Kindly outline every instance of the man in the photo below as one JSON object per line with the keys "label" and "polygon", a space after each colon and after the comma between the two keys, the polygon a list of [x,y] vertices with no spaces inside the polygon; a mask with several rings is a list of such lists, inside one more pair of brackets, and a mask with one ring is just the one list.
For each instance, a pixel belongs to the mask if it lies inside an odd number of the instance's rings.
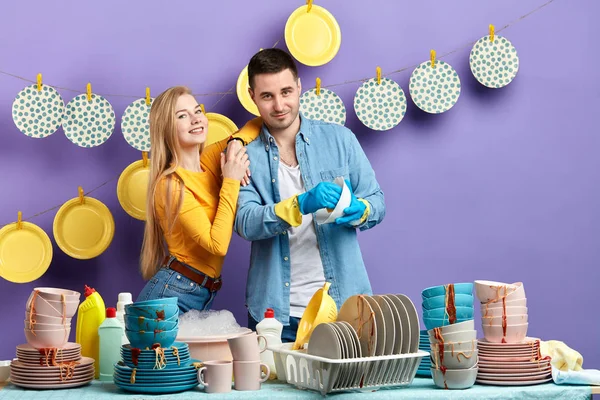
{"label": "man", "polygon": [[[249,315],[249,327],[253,330],[267,308],[273,308],[277,319],[285,325],[281,340],[289,342],[295,340],[298,323],[311,297],[327,281],[332,283],[329,291],[339,308],[349,296],[360,293],[371,294],[371,288],[358,243],[356,229],[366,230],[381,222],[385,214],[384,196],[376,180],[374,171],[353,133],[343,126],[307,119],[299,113],[301,86],[295,63],[289,54],[279,49],[265,49],[254,55],[248,65],[250,95],[257,106],[263,123],[259,137],[247,145],[251,175],[250,184],[240,189],[235,229],[239,235],[252,242],[251,261],[247,282],[246,299]],[[322,208],[334,209],[343,190],[333,182],[336,177],[344,177],[352,192],[352,202],[334,224],[316,224],[312,214]]]}

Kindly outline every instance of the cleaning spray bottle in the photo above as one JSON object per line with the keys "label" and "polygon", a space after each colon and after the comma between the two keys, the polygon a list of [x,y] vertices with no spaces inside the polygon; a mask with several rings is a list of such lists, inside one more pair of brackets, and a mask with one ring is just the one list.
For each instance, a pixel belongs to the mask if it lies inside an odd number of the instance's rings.
{"label": "cleaning spray bottle", "polygon": [[93,358],[95,361],[95,378],[98,379],[100,371],[99,366],[99,342],[98,329],[104,320],[106,311],[104,302],[100,294],[93,289],[85,285],[84,294],[86,298],[79,306],[77,315],[76,342],[81,345],[81,352],[82,356]]}

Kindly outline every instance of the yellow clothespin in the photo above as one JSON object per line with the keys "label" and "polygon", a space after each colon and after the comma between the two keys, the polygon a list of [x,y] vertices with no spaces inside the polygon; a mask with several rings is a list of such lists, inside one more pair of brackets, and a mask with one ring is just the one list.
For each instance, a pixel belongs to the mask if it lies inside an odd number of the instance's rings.
{"label": "yellow clothespin", "polygon": [[307,13],[311,11],[312,7],[313,0],[307,0],[306,5],[307,3]]}
{"label": "yellow clothespin", "polygon": [[493,42],[494,42],[495,34],[495,29],[494,25],[490,24],[489,27],[489,31],[490,41]]}
{"label": "yellow clothespin", "polygon": [[18,229],[22,229],[22,212],[20,211],[18,211],[17,228]]}
{"label": "yellow clothespin", "polygon": [[436,54],[435,50],[431,49],[433,50],[430,50],[430,54],[431,66],[433,68],[435,68]]}
{"label": "yellow clothespin", "polygon": [[316,79],[316,95],[319,96],[320,96],[321,86],[321,80],[318,76]]}
{"label": "yellow clothespin", "polygon": [[88,83],[86,87],[87,99],[87,100],[91,102],[92,98],[92,90],[91,83]]}
{"label": "yellow clothespin", "polygon": [[143,166],[145,169],[148,165],[148,152],[144,151],[142,153]]}
{"label": "yellow clothespin", "polygon": [[203,114],[206,114],[204,104],[201,103],[200,105],[201,111]]}
{"label": "yellow clothespin", "polygon": [[148,87],[146,87],[146,95],[145,100],[147,105],[150,106],[151,102],[150,92],[150,88]]}
{"label": "yellow clothespin", "polygon": [[81,186],[78,186],[78,190],[79,194],[80,204],[83,205],[84,203],[84,192]]}
{"label": "yellow clothespin", "polygon": [[38,92],[42,90],[42,75],[43,74],[39,73],[37,75],[37,88]]}
{"label": "yellow clothespin", "polygon": [[381,84],[381,67],[377,66],[376,69],[377,83],[378,85]]}

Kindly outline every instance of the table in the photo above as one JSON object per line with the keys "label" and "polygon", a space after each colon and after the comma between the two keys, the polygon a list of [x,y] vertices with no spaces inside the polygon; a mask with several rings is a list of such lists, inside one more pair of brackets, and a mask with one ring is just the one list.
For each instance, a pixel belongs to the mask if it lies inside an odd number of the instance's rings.
{"label": "table", "polygon": [[[600,387],[557,385],[550,383],[540,385],[516,387],[505,387],[476,385],[467,390],[447,390],[437,389],[430,378],[415,378],[410,387],[385,389],[367,393],[353,392],[330,394],[326,398],[339,399],[409,399],[413,400],[424,399],[476,399],[480,400],[491,399],[568,399],[574,400],[583,399],[591,399],[593,394],[600,394]],[[57,390],[45,390],[39,391],[22,389],[10,384],[0,384],[0,400],[48,399],[65,400],[109,400],[121,398],[138,399],[195,399],[206,398],[211,400],[226,399],[318,399],[323,397],[315,391],[301,390],[285,383],[277,382],[268,382],[264,384],[262,390],[251,392],[241,392],[233,390],[229,393],[220,395],[216,394],[206,395],[201,387],[186,392],[159,396],[153,395],[135,394],[120,390],[111,382],[94,381],[89,385],[80,388]]]}

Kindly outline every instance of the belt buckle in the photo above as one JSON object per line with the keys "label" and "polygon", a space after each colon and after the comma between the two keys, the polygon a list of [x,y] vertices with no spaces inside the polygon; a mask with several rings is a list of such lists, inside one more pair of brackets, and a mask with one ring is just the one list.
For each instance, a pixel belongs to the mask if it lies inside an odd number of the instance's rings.
{"label": "belt buckle", "polygon": [[220,279],[214,281],[212,291],[215,292],[216,292],[221,289],[222,285],[222,279],[218,278]]}

